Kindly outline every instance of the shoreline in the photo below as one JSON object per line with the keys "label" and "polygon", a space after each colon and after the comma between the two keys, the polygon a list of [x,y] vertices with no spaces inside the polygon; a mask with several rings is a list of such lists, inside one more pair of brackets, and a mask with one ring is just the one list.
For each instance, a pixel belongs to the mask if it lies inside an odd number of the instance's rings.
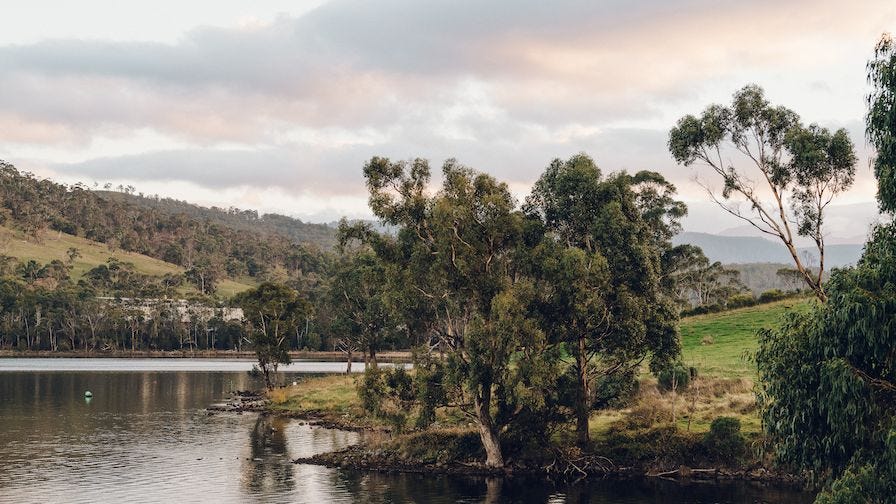
{"label": "shoreline", "polygon": [[694,468],[683,465],[671,470],[650,469],[634,466],[602,467],[598,469],[575,469],[555,470],[550,465],[510,465],[501,469],[489,468],[480,463],[470,462],[440,463],[426,463],[395,458],[389,451],[367,447],[363,441],[340,450],[292,459],[293,464],[306,464],[379,473],[396,473],[506,477],[521,476],[543,478],[549,480],[563,480],[582,481],[611,478],[623,480],[644,479],[659,479],[680,481],[725,482],[737,481],[752,482],[807,491],[805,479],[786,472],[770,470],[762,467],[751,469],[734,469],[725,467]]}
{"label": "shoreline", "polygon": [[[142,358],[195,359],[231,359],[256,360],[255,352],[249,351],[219,350],[198,350],[194,351],[184,350],[145,350],[83,351],[15,350],[1,349],[0,358]],[[346,362],[344,354],[340,352],[320,351],[290,351],[290,358],[294,360],[310,360],[326,362]],[[378,361],[384,363],[411,363],[411,353],[407,351],[388,351],[377,355]],[[363,365],[363,361],[353,361],[353,365]]]}
{"label": "shoreline", "polygon": [[[225,405],[209,409],[209,414],[251,412],[291,419],[324,428],[367,433],[369,437],[343,449],[292,459],[294,463],[381,473],[398,473],[505,477],[522,476],[558,480],[580,480],[611,478],[626,479],[647,479],[658,478],[667,480],[712,482],[741,481],[772,485],[807,491],[805,478],[777,469],[765,467],[753,460],[734,465],[701,463],[695,459],[656,460],[649,462],[619,458],[614,461],[599,455],[615,448],[624,448],[634,439],[619,439],[616,446],[596,446],[593,452],[583,453],[572,447],[556,446],[543,450],[533,458],[511,459],[504,469],[487,468],[477,456],[454,454],[445,442],[460,432],[450,428],[407,432],[395,435],[391,428],[369,417],[358,417],[347,412],[324,409],[311,409],[276,403],[264,392],[239,392]],[[433,448],[441,454],[436,460],[420,453],[409,456],[407,446]]]}

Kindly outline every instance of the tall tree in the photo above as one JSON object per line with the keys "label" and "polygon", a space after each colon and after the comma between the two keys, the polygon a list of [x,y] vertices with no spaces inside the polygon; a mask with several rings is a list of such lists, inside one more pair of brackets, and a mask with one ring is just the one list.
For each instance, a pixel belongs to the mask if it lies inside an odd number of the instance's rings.
{"label": "tall tree", "polygon": [[330,293],[330,304],[334,309],[335,328],[339,331],[339,338],[347,340],[341,343],[346,349],[353,348],[361,349],[365,357],[365,363],[372,368],[377,368],[377,353],[382,346],[395,336],[398,331],[398,325],[389,305],[387,275],[386,267],[372,251],[367,250],[348,252],[336,266],[331,280]]}
{"label": "tall tree", "polygon": [[311,312],[311,307],[304,298],[300,297],[298,292],[282,284],[264,283],[256,288],[238,294],[234,299],[234,303],[243,309],[250,340],[254,348],[260,369],[268,389],[273,389],[273,378],[280,364],[287,364],[291,362],[288,352],[289,346],[289,339],[299,326],[303,324],[307,315]]}
{"label": "tall tree", "polygon": [[543,354],[535,350],[544,347],[544,336],[528,316],[528,307],[534,292],[530,283],[515,273],[514,254],[521,242],[524,219],[506,185],[450,160],[443,164],[443,188],[433,196],[426,191],[431,177],[428,162],[418,159],[408,163],[373,157],[364,167],[373,212],[385,223],[399,228],[396,240],[379,240],[379,254],[402,266],[404,282],[432,307],[425,312],[431,319],[430,330],[438,341],[437,348],[443,352],[444,387],[451,402],[458,405],[477,427],[486,455],[486,465],[501,468],[505,462],[499,434],[525,406],[543,401],[544,395],[536,384],[547,383],[542,378],[551,368],[535,363]]}
{"label": "tall tree", "polygon": [[[806,283],[822,302],[827,299],[822,283],[825,262],[824,213],[833,198],[850,187],[854,179],[856,158],[852,143],[845,128],[833,132],[813,124],[805,128],[796,113],[782,106],[772,106],[761,88],[755,85],[748,85],[735,93],[730,107],[711,105],[699,116],[685,115],[669,133],[668,148],[677,162],[688,166],[698,161],[710,167],[723,184],[720,192],[701,182],[712,199],[724,210],[784,244]],[[812,240],[818,253],[819,265],[817,274],[810,270],[798,253],[796,240],[799,235]],[[734,153],[740,154],[737,162],[732,162],[728,156]],[[740,203],[746,203],[748,210],[742,210]]]}
{"label": "tall tree", "polygon": [[[828,283],[829,301],[804,315],[793,315],[781,329],[761,333],[757,362],[763,390],[759,397],[764,428],[775,443],[778,458],[810,471],[829,485],[816,501],[821,503],[892,502],[896,490],[896,349],[896,227],[892,222],[875,228],[858,264],[853,268],[834,271]],[[896,48],[891,38],[883,37],[867,69],[872,87],[866,124],[868,140],[877,150],[875,170],[879,183],[880,208],[891,215],[896,209],[896,104]]]}
{"label": "tall tree", "polygon": [[[538,264],[539,290],[544,297],[543,307],[546,331],[553,340],[566,345],[573,356],[577,382],[575,413],[578,445],[589,444],[589,420],[591,409],[591,382],[600,375],[607,376],[632,367],[653,352],[656,365],[666,361],[678,352],[676,313],[660,286],[662,248],[672,234],[670,230],[680,214],[680,206],[672,199],[666,182],[656,174],[619,174],[604,178],[590,157],[581,153],[566,161],[554,160],[536,183],[525,207],[526,211],[540,221],[548,233]],[[636,190],[646,181],[664,191],[651,190],[646,194]]]}

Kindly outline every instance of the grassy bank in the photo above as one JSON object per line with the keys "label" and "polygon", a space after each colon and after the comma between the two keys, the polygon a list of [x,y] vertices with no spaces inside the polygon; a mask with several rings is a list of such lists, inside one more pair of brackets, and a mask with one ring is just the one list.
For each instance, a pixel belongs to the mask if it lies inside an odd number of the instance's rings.
{"label": "grassy bank", "polygon": [[775,327],[787,313],[792,311],[803,312],[808,310],[813,301],[804,298],[787,300],[717,313],[683,318],[680,327],[682,346],[682,358],[685,363],[698,369],[703,376],[731,378],[755,378],[755,368],[750,360],[757,347],[758,341],[756,335],[757,331],[763,328]]}
{"label": "grassy bank", "polygon": [[[790,300],[771,304],[687,318],[681,324],[683,360],[698,369],[698,375],[687,389],[676,393],[661,392],[655,378],[646,373],[641,376],[638,392],[624,407],[594,412],[590,424],[594,451],[613,460],[614,467],[628,466],[655,473],[682,464],[691,466],[730,467],[740,471],[755,470],[759,463],[750,447],[759,443],[760,429],[753,390],[755,375],[750,357],[757,347],[756,331],[764,327],[774,327],[787,312],[808,310],[810,300]],[[347,459],[359,459],[358,465],[389,464],[398,467],[418,465],[439,468],[452,464],[473,462],[481,457],[477,436],[471,425],[455,411],[441,410],[435,428],[424,432],[412,432],[397,436],[377,436],[368,439],[367,446],[330,458],[323,457],[317,462],[342,464]],[[272,393],[272,409],[281,413],[323,419],[326,423],[388,429],[388,422],[365,415],[356,390],[356,377],[342,375],[313,378]],[[743,454],[735,458],[719,453],[708,440],[711,424],[717,417],[732,417],[739,421],[745,448]],[[573,449],[572,425],[553,434],[554,448]],[[522,464],[552,454],[551,450],[542,449],[540,454],[515,454],[515,464]],[[537,462],[546,465],[554,461],[542,459]]]}

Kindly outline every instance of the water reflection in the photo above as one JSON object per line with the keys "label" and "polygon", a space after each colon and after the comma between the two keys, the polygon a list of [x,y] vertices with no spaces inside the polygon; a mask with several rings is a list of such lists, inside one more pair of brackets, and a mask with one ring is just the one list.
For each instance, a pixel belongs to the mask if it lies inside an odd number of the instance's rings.
{"label": "water reflection", "polygon": [[289,456],[286,434],[286,428],[289,421],[285,419],[263,415],[259,415],[250,432],[249,441],[251,456],[244,460],[242,470],[242,481],[247,491],[252,494],[273,494],[290,492],[295,488],[294,467]]}

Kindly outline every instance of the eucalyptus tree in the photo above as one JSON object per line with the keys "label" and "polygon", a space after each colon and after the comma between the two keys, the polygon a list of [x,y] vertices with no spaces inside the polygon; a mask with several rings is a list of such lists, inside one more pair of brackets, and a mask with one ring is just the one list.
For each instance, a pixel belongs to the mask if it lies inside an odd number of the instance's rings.
{"label": "eucalyptus tree", "polygon": [[291,360],[288,351],[290,338],[298,326],[304,323],[306,317],[312,308],[298,292],[282,284],[264,283],[255,288],[245,291],[235,296],[233,302],[243,309],[249,337],[255,351],[259,366],[268,389],[273,389],[273,377],[280,364],[289,364]]}
{"label": "eucalyptus tree", "polygon": [[[854,268],[835,270],[827,284],[829,302],[814,307],[808,314],[793,315],[782,328],[762,332],[756,360],[763,389],[759,397],[764,428],[775,443],[776,453],[781,460],[806,470],[830,484],[816,501],[825,503],[892,502],[896,491],[896,309],[896,226],[892,222],[877,227],[866,244],[862,257]],[[869,81],[873,89],[868,101],[869,109],[866,119],[867,138],[877,152],[874,165],[879,184],[878,198],[881,210],[892,215],[896,210],[896,45],[891,38],[885,36],[879,43],[868,67]]]}
{"label": "eucalyptus tree", "polygon": [[[845,128],[833,132],[814,124],[804,128],[797,113],[782,106],[774,106],[766,99],[763,89],[755,85],[748,85],[735,93],[730,107],[715,104],[708,106],[700,116],[688,115],[681,118],[669,133],[668,148],[677,162],[687,166],[699,162],[709,167],[722,184],[721,192],[711,189],[709,185],[698,180],[713,200],[725,211],[784,244],[803,280],[822,302],[827,299],[822,283],[825,259],[824,224],[826,209],[836,196],[849,188],[854,181],[856,158],[853,145]],[[811,271],[798,253],[796,239],[800,236],[810,238],[818,252],[819,266],[817,272]],[[740,203],[746,203],[748,210],[741,209]],[[731,154],[737,154],[737,161],[732,161]]]}
{"label": "eucalyptus tree", "polygon": [[386,267],[371,250],[363,250],[345,253],[335,268],[330,283],[330,295],[329,304],[333,309],[334,328],[338,334],[339,346],[347,350],[350,367],[351,357],[351,349],[362,349],[365,362],[371,368],[377,368],[377,353],[383,345],[389,343],[399,331],[399,324],[390,307]]}
{"label": "eucalyptus tree", "polygon": [[[656,174],[616,174],[605,178],[589,156],[580,153],[566,161],[554,160],[536,183],[524,209],[544,226],[548,238],[540,245],[535,266],[545,330],[552,341],[565,345],[575,360],[573,365],[577,379],[575,414],[578,445],[586,446],[590,441],[588,423],[591,410],[591,383],[597,375],[608,376],[636,365],[651,354],[654,367],[666,363],[678,353],[677,314],[661,286],[661,255],[681,208],[671,197],[667,183]],[[652,191],[653,197],[642,198],[636,188],[645,180],[664,188],[663,192]]]}
{"label": "eucalyptus tree", "polygon": [[380,256],[397,266],[394,277],[404,284],[402,296],[408,301],[411,292],[420,302],[412,309],[428,319],[426,327],[437,343],[432,346],[444,354],[438,365],[446,401],[459,407],[477,427],[486,456],[486,466],[502,467],[505,461],[499,434],[514,422],[520,412],[543,402],[553,364],[545,361],[543,334],[528,313],[535,294],[532,283],[517,273],[514,256],[523,242],[524,219],[506,185],[485,174],[478,173],[451,160],[444,162],[442,189],[434,194],[429,193],[430,169],[427,161],[397,162],[375,156],[364,166],[364,173],[370,194],[370,207],[381,222],[399,228],[396,238],[374,237],[374,248]]}
{"label": "eucalyptus tree", "polygon": [[720,261],[712,262],[706,257],[701,248],[690,244],[683,244],[666,250],[663,254],[663,286],[674,294],[680,306],[684,307],[717,305],[724,306],[730,297],[749,290],[740,280],[740,272],[735,269],[726,268]]}

